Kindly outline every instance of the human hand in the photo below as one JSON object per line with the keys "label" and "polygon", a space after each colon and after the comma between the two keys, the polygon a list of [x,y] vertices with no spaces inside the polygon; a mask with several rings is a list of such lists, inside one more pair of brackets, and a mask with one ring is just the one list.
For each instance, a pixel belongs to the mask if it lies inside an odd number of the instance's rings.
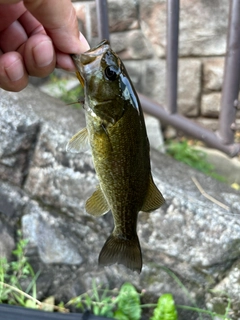
{"label": "human hand", "polygon": [[73,53],[79,54],[84,52],[89,49],[89,45],[82,34],[79,35],[77,19],[75,11],[70,0],[26,0],[22,1],[16,0],[0,0],[0,87],[9,91],[19,91],[26,87],[29,75],[40,77],[44,77],[48,75],[57,67],[72,71],[76,70],[69,54]]}

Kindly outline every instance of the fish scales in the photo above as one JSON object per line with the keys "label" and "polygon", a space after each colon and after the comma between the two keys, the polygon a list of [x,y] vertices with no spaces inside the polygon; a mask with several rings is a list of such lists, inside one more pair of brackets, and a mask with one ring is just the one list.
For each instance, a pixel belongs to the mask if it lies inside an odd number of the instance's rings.
{"label": "fish scales", "polygon": [[72,56],[77,70],[77,77],[84,87],[85,97],[86,128],[77,133],[68,143],[67,150],[74,152],[80,152],[85,149],[85,145],[89,142],[92,152],[94,165],[99,182],[95,192],[86,202],[86,210],[89,214],[100,216],[111,210],[114,221],[114,230],[105,243],[99,255],[99,264],[104,266],[116,263],[122,264],[131,269],[140,272],[142,267],[142,255],[137,233],[137,221],[139,210],[149,212],[158,208],[165,202],[161,193],[157,188],[152,179],[149,152],[149,146],[143,114],[139,100],[125,68],[121,60],[112,50],[108,42],[104,39],[99,45],[83,54]]}
{"label": "fish scales", "polygon": [[[134,155],[139,145],[144,144],[139,134],[139,127],[129,129],[133,120],[136,116],[136,111],[130,105],[123,116],[116,125],[107,130],[107,136],[104,129],[102,133],[106,140],[104,144],[109,144],[109,148],[113,148],[107,157],[102,156],[102,148],[98,145],[96,136],[94,136],[94,129],[91,126],[90,120],[89,131],[93,133],[91,141],[93,141],[92,145],[94,164],[104,194],[112,211],[115,223],[116,229],[129,237],[133,231],[132,225],[136,223],[137,217],[137,213],[140,211],[144,201],[145,192],[148,182],[148,172],[143,169],[149,165],[147,161],[144,161],[144,145],[139,149],[143,151],[136,160]],[[116,214],[121,211],[121,215]],[[127,121],[124,120],[126,116]],[[128,134],[130,130],[131,135]]]}

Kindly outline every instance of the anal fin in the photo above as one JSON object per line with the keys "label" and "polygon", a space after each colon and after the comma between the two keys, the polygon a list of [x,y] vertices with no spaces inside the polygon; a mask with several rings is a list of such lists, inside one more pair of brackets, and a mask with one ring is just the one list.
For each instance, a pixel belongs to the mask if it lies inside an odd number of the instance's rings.
{"label": "anal fin", "polygon": [[103,215],[109,211],[110,209],[105,197],[100,187],[97,188],[97,189],[92,195],[86,202],[85,208],[88,213],[95,216],[99,216]]}
{"label": "anal fin", "polygon": [[149,185],[146,197],[143,205],[141,209],[141,211],[148,212],[154,211],[155,210],[163,205],[165,201],[161,193],[156,186],[151,175],[150,174],[149,181]]}

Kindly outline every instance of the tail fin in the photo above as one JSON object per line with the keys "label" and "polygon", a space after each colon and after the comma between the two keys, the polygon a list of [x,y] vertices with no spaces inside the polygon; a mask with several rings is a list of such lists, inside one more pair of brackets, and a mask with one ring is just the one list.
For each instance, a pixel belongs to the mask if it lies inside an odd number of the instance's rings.
{"label": "tail fin", "polygon": [[122,264],[128,268],[134,271],[141,272],[142,266],[142,257],[141,250],[137,234],[130,240],[118,237],[113,234],[107,239],[100,253],[99,258],[99,265],[105,266],[110,265],[115,263]]}

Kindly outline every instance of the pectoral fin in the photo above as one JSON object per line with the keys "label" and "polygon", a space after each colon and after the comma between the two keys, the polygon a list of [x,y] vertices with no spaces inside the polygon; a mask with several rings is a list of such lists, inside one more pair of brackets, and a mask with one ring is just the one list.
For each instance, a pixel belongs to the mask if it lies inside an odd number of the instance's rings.
{"label": "pectoral fin", "polygon": [[153,180],[151,174],[150,176],[149,187],[147,193],[144,204],[143,205],[141,209],[142,211],[146,212],[150,212],[155,210],[163,205],[165,201],[161,193],[156,186]]}
{"label": "pectoral fin", "polygon": [[85,207],[87,212],[92,215],[96,216],[100,216],[103,215],[109,211],[110,209],[105,197],[100,187],[98,187],[98,188],[86,202],[86,206]]}
{"label": "pectoral fin", "polygon": [[72,137],[69,141],[66,147],[66,150],[67,152],[78,153],[86,151],[89,147],[88,133],[87,128],[84,128]]}

